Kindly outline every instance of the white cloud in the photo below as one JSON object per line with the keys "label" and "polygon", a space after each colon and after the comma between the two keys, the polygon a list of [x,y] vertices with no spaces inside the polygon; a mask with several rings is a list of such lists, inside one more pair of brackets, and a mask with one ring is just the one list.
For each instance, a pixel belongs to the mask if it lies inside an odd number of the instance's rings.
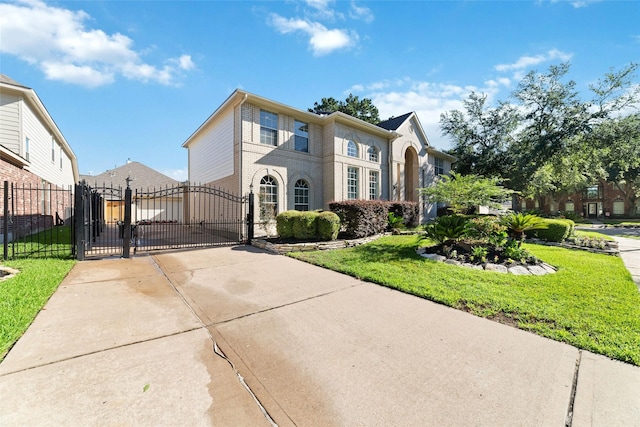
{"label": "white cloud", "polygon": [[39,0],[21,0],[15,3],[0,4],[0,52],[17,56],[23,60],[40,68],[48,79],[63,81],[88,87],[95,87],[113,83],[117,74],[133,80],[152,81],[167,85],[174,84],[179,71],[186,71],[195,67],[190,56],[184,55],[179,58],[167,59],[167,65],[160,67],[145,63],[133,48],[134,41],[127,36],[119,33],[110,35],[99,29],[87,29],[85,23],[91,17],[83,11],[74,11],[58,7],[50,6]]}
{"label": "white cloud", "polygon": [[347,48],[355,44],[358,35],[349,33],[348,31],[339,29],[329,29],[317,22],[312,22],[302,19],[293,18],[289,19],[276,14],[271,14],[271,23],[280,33],[285,34],[296,32],[301,32],[309,36],[309,42],[310,48],[316,56],[324,55],[340,49]]}
{"label": "white cloud", "polygon": [[558,60],[563,61],[567,61],[571,59],[572,55],[553,48],[545,53],[533,56],[521,56],[515,63],[509,64],[500,64],[493,67],[498,71],[502,72],[511,71],[521,71],[527,68],[546,62]]}
{"label": "white cloud", "polygon": [[[575,0],[567,2],[575,8],[580,8],[585,7],[591,4],[600,2],[603,0]],[[568,1],[566,0],[551,0],[551,3],[564,3]]]}
{"label": "white cloud", "polygon": [[364,6],[359,6],[352,0],[349,14],[351,18],[364,20],[367,23],[372,23],[375,18],[373,14],[370,9]]}
{"label": "white cloud", "polygon": [[423,127],[431,145],[441,150],[450,148],[451,144],[448,138],[442,136],[439,124],[441,114],[454,109],[464,110],[463,100],[467,99],[469,94],[473,91],[486,94],[488,103],[495,101],[500,91],[510,85],[511,81],[507,79],[501,79],[489,80],[483,83],[482,87],[457,85],[425,81],[416,81],[406,77],[393,80],[386,80],[364,84],[358,84],[351,87],[351,92],[359,92],[363,97],[370,98],[379,110],[380,117],[383,121],[392,116],[397,116],[410,112],[415,111]]}

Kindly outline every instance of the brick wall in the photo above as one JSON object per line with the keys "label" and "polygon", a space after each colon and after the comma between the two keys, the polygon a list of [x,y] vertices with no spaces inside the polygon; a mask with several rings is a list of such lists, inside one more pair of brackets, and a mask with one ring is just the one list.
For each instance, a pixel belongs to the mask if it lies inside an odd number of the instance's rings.
{"label": "brick wall", "polygon": [[15,166],[5,161],[0,161],[0,235],[4,228],[5,214],[5,206],[4,181],[9,181],[9,190],[8,195],[9,227],[14,239],[38,232],[51,227],[60,221],[69,224],[73,206],[73,194],[71,190],[47,184],[43,189],[43,183],[41,178],[27,170]]}

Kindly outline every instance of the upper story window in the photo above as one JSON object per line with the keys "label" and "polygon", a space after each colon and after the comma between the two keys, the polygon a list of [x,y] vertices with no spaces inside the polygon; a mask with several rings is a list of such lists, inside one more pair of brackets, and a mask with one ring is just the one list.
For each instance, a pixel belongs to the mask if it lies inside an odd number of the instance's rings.
{"label": "upper story window", "polygon": [[350,157],[358,157],[358,149],[357,145],[353,140],[349,140],[347,144],[347,155]]}
{"label": "upper story window", "polygon": [[61,144],[59,147],[59,164],[61,170],[63,167],[63,152]]}
{"label": "upper story window", "polygon": [[294,209],[298,211],[309,211],[309,188],[308,183],[304,180],[300,179],[295,183],[294,190]]}
{"label": "upper story window", "polygon": [[260,112],[260,142],[267,145],[278,146],[278,115],[274,113],[262,110]]}
{"label": "upper story window", "polygon": [[52,138],[51,143],[51,158],[52,162],[55,162],[55,150],[56,144],[55,139]]}
{"label": "upper story window", "polygon": [[29,138],[26,138],[25,141],[25,158],[28,162],[30,159],[30,142]]}
{"label": "upper story window", "polygon": [[601,198],[601,195],[600,186],[596,185],[596,186],[587,187],[585,191],[584,190],[584,195],[586,199],[597,199]]}
{"label": "upper story window", "polygon": [[434,157],[434,171],[435,175],[443,175],[445,174],[444,165],[444,161],[442,158]]}
{"label": "upper story window", "polygon": [[374,162],[378,162],[379,160],[379,154],[377,148],[373,146],[370,146],[368,150],[368,160]]}
{"label": "upper story window", "polygon": [[309,127],[308,123],[306,123],[295,120],[295,150],[303,152],[309,152]]}

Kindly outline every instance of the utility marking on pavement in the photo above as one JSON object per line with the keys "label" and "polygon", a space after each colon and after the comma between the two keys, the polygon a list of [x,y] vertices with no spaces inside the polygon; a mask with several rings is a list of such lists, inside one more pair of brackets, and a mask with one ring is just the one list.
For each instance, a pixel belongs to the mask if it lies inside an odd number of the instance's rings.
{"label": "utility marking on pavement", "polygon": [[572,427],[574,404],[577,390],[577,386],[582,354],[582,350],[579,350],[574,371],[574,375],[573,378],[569,404],[568,406],[566,419],[565,422],[565,427]]}
{"label": "utility marking on pavement", "polygon": [[180,292],[170,278],[165,274],[156,261],[155,257],[151,256],[152,261],[161,272],[173,289],[183,301],[198,321],[209,336],[213,344],[213,349],[214,353],[226,361],[231,367],[241,384],[247,391],[256,403],[263,415],[270,423],[272,427],[278,427],[278,424],[273,420],[250,387],[246,383],[243,376],[239,372],[233,363],[219,348],[215,339],[207,327],[190,304]]}

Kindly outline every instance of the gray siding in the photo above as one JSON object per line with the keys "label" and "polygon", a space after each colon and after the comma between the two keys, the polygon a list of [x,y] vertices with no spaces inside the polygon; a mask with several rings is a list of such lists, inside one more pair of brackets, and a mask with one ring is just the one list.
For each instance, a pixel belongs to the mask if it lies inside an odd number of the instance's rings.
{"label": "gray siding", "polygon": [[219,180],[234,173],[233,140],[233,110],[229,110],[226,114],[221,117],[214,123],[208,126],[189,147],[189,180],[193,183],[207,183]]}
{"label": "gray siding", "polygon": [[22,155],[21,144],[22,142],[20,126],[20,108],[21,98],[18,96],[12,95],[5,93],[0,93],[0,145],[1,145],[18,155]]}

